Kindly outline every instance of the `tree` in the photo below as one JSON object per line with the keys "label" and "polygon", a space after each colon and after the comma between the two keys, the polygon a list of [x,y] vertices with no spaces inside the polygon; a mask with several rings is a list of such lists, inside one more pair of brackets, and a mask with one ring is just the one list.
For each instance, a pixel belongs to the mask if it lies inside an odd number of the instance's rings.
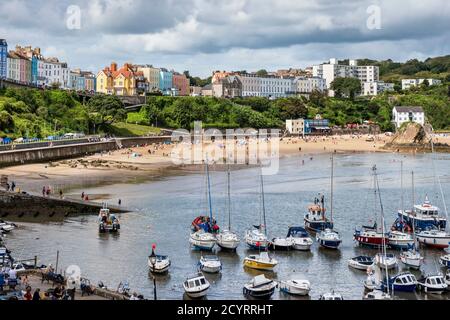
{"label": "tree", "polygon": [[268,72],[264,69],[262,69],[258,71],[257,70],[256,75],[259,77],[264,77],[268,75]]}
{"label": "tree", "polygon": [[285,98],[276,100],[276,104],[280,111],[280,118],[284,121],[289,119],[293,119],[306,118],[308,113],[307,107],[304,102],[301,98]]}
{"label": "tree", "polygon": [[97,128],[104,127],[113,123],[117,121],[123,121],[126,117],[126,112],[119,98],[115,96],[95,96],[90,99],[88,103],[89,117],[91,122],[94,123]]}
{"label": "tree", "polygon": [[361,83],[359,79],[349,77],[345,78],[337,77],[331,84],[331,89],[335,91],[336,98],[337,97],[344,97],[342,96],[348,97],[353,100],[357,94],[361,93]]}

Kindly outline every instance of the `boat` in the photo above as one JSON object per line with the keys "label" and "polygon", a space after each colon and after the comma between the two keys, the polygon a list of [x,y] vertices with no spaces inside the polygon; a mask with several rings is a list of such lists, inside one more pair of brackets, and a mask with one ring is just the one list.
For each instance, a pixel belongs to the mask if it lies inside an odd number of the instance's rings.
{"label": "boat", "polygon": [[120,222],[118,218],[113,214],[111,214],[109,209],[107,208],[107,204],[105,203],[104,202],[103,207],[100,211],[98,216],[99,232],[102,233],[115,233],[119,232],[120,228]]}
{"label": "boat", "polygon": [[217,256],[202,256],[198,264],[198,267],[199,271],[207,273],[218,273],[222,270],[222,266],[221,262]]}
{"label": "boat", "polygon": [[212,203],[211,192],[211,187],[209,171],[208,159],[206,159],[205,164],[207,180],[207,192],[209,212],[209,216],[200,216],[195,219],[194,220],[191,225],[192,230],[189,241],[194,248],[194,249],[201,250],[209,251],[213,250],[217,240],[214,234],[218,233],[220,229],[213,217]]}
{"label": "boat", "polygon": [[343,296],[340,294],[333,291],[328,293],[322,294],[319,298],[319,300],[336,300],[336,301],[340,300],[344,300]]}
{"label": "boat", "polygon": [[374,258],[374,261],[377,266],[383,269],[388,269],[388,270],[396,268],[398,265],[398,261],[394,254],[387,253],[383,254],[381,253],[377,253]]}
{"label": "boat", "polygon": [[214,235],[203,230],[200,230],[196,232],[191,234],[190,237],[189,241],[190,243],[195,249],[200,250],[209,251],[213,250],[214,247],[216,243],[216,239]]}
{"label": "boat", "polygon": [[450,286],[450,270],[447,270],[445,277],[445,280],[444,278],[446,285],[447,283],[447,290],[449,290]]}
{"label": "boat", "polygon": [[288,238],[273,238],[269,246],[270,249],[276,251],[287,251],[292,249],[293,247],[293,243],[292,239],[287,237]]}
{"label": "boat", "polygon": [[[334,231],[333,228],[327,228],[324,230],[319,232],[316,236],[317,240],[322,247],[330,249],[337,249],[342,242],[341,237],[338,232]],[[332,154],[331,159],[331,180],[330,187],[331,191],[330,202],[330,221],[333,226],[333,202],[334,180],[334,157]]]}
{"label": "boat", "polygon": [[348,260],[348,265],[353,268],[355,269],[367,271],[366,270],[369,268],[373,266],[374,261],[373,257],[367,256],[357,256],[359,257],[355,257]]}
{"label": "boat", "polygon": [[196,299],[202,298],[206,296],[208,291],[210,287],[210,283],[208,281],[204,276],[202,273],[198,273],[198,274],[188,278],[186,280],[183,284],[183,287],[187,296],[191,298]]}
{"label": "boat", "polygon": [[244,260],[244,266],[250,268],[260,270],[273,271],[273,270],[279,262],[275,259],[270,257],[268,253],[269,252],[262,252],[258,255],[253,255],[247,256]]}
{"label": "boat", "polygon": [[318,232],[322,231],[326,229],[333,229],[333,223],[327,218],[325,214],[326,214],[324,206],[325,199],[323,194],[320,199],[316,198],[314,200],[314,204],[309,206],[308,207],[308,212],[304,218],[305,228],[313,232]]}
{"label": "boat", "polygon": [[445,229],[447,225],[447,219],[440,215],[440,209],[432,204],[429,200],[426,194],[425,201],[420,205],[414,205],[413,210],[400,210],[398,213],[398,217],[407,223],[411,229],[414,224],[415,229],[419,231],[434,228],[441,230]]}
{"label": "boat", "polygon": [[231,185],[230,180],[231,182],[231,175],[230,168],[228,165],[227,176],[227,183],[228,205],[228,229],[221,232],[216,235],[217,244],[221,249],[230,250],[235,250],[239,246],[240,240],[239,236],[231,230]]}
{"label": "boat", "polygon": [[313,246],[313,241],[309,236],[309,235],[306,230],[302,227],[290,227],[286,238],[291,239],[292,243],[292,247],[294,250],[303,251],[310,251],[312,244]]}
{"label": "boat", "polygon": [[305,296],[309,295],[311,288],[310,282],[307,280],[300,280],[297,279],[293,280],[279,281],[279,287],[281,291],[292,295]]}
{"label": "boat", "polygon": [[325,248],[330,249],[338,249],[339,246],[342,242],[341,236],[336,232],[330,229],[326,229],[318,234],[316,238],[320,245]]}
{"label": "boat", "polygon": [[253,278],[249,283],[245,284],[243,289],[243,293],[245,297],[249,298],[249,297],[257,299],[270,299],[274,293],[277,285],[273,280],[268,279],[262,274]]}
{"label": "boat", "polygon": [[442,294],[446,291],[448,287],[443,276],[439,274],[440,275],[432,275],[424,276],[418,280],[418,288],[426,293],[438,294]]}
{"label": "boat", "polygon": [[388,238],[388,242],[389,246],[391,249],[400,250],[407,250],[412,247],[414,246],[414,239],[412,235],[399,231],[391,231],[389,234]]}
{"label": "boat", "polygon": [[445,231],[436,229],[431,229],[433,230],[423,230],[416,234],[417,239],[419,243],[428,247],[439,249],[445,249],[449,247],[450,243],[450,234]]}
{"label": "boat", "polygon": [[405,273],[401,273],[393,277],[389,278],[389,282],[383,281],[382,286],[383,290],[386,290],[387,285],[392,291],[393,292],[414,292],[416,289],[418,283],[416,277],[411,273],[407,272]]}
{"label": "boat", "polygon": [[380,285],[378,281],[377,280],[375,273],[373,270],[368,269],[368,276],[364,282],[364,286],[366,290],[371,291],[376,290],[379,286]]}
{"label": "boat", "polygon": [[377,289],[370,292],[369,292],[364,296],[364,300],[392,300],[392,298],[390,294],[381,290],[380,290]]}
{"label": "boat", "polygon": [[7,222],[3,220],[0,220],[0,231],[2,231],[2,233],[8,233],[14,230],[17,226],[16,224]]}
{"label": "boat", "polygon": [[440,264],[444,267],[450,268],[450,254],[446,254],[448,255],[444,255],[440,257]]}
{"label": "boat", "polygon": [[150,271],[151,272],[157,274],[163,274],[168,272],[171,265],[171,262],[168,256],[160,255],[156,255],[155,252],[155,246],[153,246],[151,255],[148,258],[148,264]]}
{"label": "boat", "polygon": [[245,241],[248,246],[252,249],[257,250],[268,250],[270,243],[267,236],[266,212],[265,207],[264,186],[264,182],[262,173],[262,171],[260,175],[261,197],[261,201],[260,224],[257,226],[252,226],[255,228],[252,230],[247,230],[245,237]]}

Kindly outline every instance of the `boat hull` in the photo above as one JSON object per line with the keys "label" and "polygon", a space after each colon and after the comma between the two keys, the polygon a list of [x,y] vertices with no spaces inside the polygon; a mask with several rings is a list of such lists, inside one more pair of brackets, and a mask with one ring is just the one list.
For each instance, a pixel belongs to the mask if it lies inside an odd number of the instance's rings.
{"label": "boat hull", "polygon": [[251,249],[254,250],[259,250],[264,251],[268,249],[269,247],[269,243],[266,239],[266,241],[258,242],[255,243],[254,241],[246,241],[247,246]]}
{"label": "boat hull", "polygon": [[444,267],[450,268],[450,258],[448,258],[440,257],[440,264]]}
{"label": "boat hull", "polygon": [[189,291],[185,290],[186,295],[191,298],[194,299],[200,299],[205,297],[206,296],[209,289],[209,287],[206,288],[199,291]]}
{"label": "boat hull", "polygon": [[327,249],[331,249],[335,250],[338,249],[338,248],[342,242],[341,240],[330,240],[318,239],[318,241],[321,247],[323,247]]}
{"label": "boat hull", "polygon": [[373,261],[372,263],[368,263],[366,264],[356,261],[350,259],[348,262],[348,265],[353,268],[359,270],[361,270],[366,271],[369,267],[373,266]]}
{"label": "boat hull", "polygon": [[360,246],[362,246],[374,248],[380,248],[382,247],[384,243],[388,244],[388,240],[387,238],[379,237],[369,237],[362,235],[358,233],[355,233],[354,236],[355,241],[357,241]]}
{"label": "boat hull", "polygon": [[327,229],[333,229],[334,226],[332,222],[328,221],[312,221],[305,218],[304,220],[305,226],[305,228],[313,232],[319,232],[323,231]]}
{"label": "boat hull", "polygon": [[148,263],[150,272],[156,274],[163,274],[168,273],[168,272],[170,268],[171,263],[170,262],[162,264],[156,264],[154,268],[153,267],[151,263],[150,262]]}
{"label": "boat hull", "polygon": [[271,271],[275,268],[276,264],[272,263],[262,262],[260,262],[248,259],[245,259],[244,262],[244,266],[250,268],[258,270]]}
{"label": "boat hull", "polygon": [[428,247],[439,249],[445,249],[449,247],[450,239],[450,237],[438,237],[438,238],[430,236],[425,236],[417,235],[417,239],[419,243]]}
{"label": "boat hull", "polygon": [[302,287],[296,286],[287,282],[281,282],[279,285],[280,291],[292,295],[301,296],[305,296],[309,295],[310,290],[309,285],[307,288],[306,286]]}
{"label": "boat hull", "polygon": [[389,246],[391,249],[398,250],[408,250],[408,248],[411,248],[414,244],[414,240],[389,240]]}
{"label": "boat hull", "polygon": [[255,290],[244,287],[243,289],[243,293],[245,297],[250,297],[255,299],[266,300],[270,299],[274,293],[275,291],[275,286],[274,286],[264,290]]}
{"label": "boat hull", "polygon": [[217,245],[222,249],[229,250],[236,250],[239,245],[239,241],[217,241]]}

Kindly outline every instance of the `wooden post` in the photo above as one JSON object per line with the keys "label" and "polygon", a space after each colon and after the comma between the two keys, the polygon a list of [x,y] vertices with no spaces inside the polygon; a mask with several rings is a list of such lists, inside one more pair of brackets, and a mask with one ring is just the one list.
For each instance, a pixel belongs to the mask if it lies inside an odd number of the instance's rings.
{"label": "wooden post", "polygon": [[36,270],[37,266],[37,256],[34,256],[34,267]]}
{"label": "wooden post", "polygon": [[57,273],[58,273],[58,269],[59,257],[59,250],[57,250],[56,262],[55,271]]}

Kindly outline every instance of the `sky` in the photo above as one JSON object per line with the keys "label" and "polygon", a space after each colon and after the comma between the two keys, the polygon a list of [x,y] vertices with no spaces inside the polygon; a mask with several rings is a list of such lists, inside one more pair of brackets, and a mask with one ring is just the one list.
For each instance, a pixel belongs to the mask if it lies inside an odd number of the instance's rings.
{"label": "sky", "polygon": [[81,0],[0,0],[0,38],[5,38],[11,48],[17,44],[41,47],[45,57],[56,56],[69,63],[70,68],[80,68],[96,72],[112,62],[124,63],[149,64],[179,71],[189,70],[191,75],[207,77],[215,70],[239,70],[256,71],[260,69],[273,70],[289,68],[303,68],[327,61],[331,58],[346,59],[370,58],[379,60],[390,58],[398,62],[414,58],[422,60],[431,57],[450,54],[450,0],[349,0],[345,1],[327,0]]}

